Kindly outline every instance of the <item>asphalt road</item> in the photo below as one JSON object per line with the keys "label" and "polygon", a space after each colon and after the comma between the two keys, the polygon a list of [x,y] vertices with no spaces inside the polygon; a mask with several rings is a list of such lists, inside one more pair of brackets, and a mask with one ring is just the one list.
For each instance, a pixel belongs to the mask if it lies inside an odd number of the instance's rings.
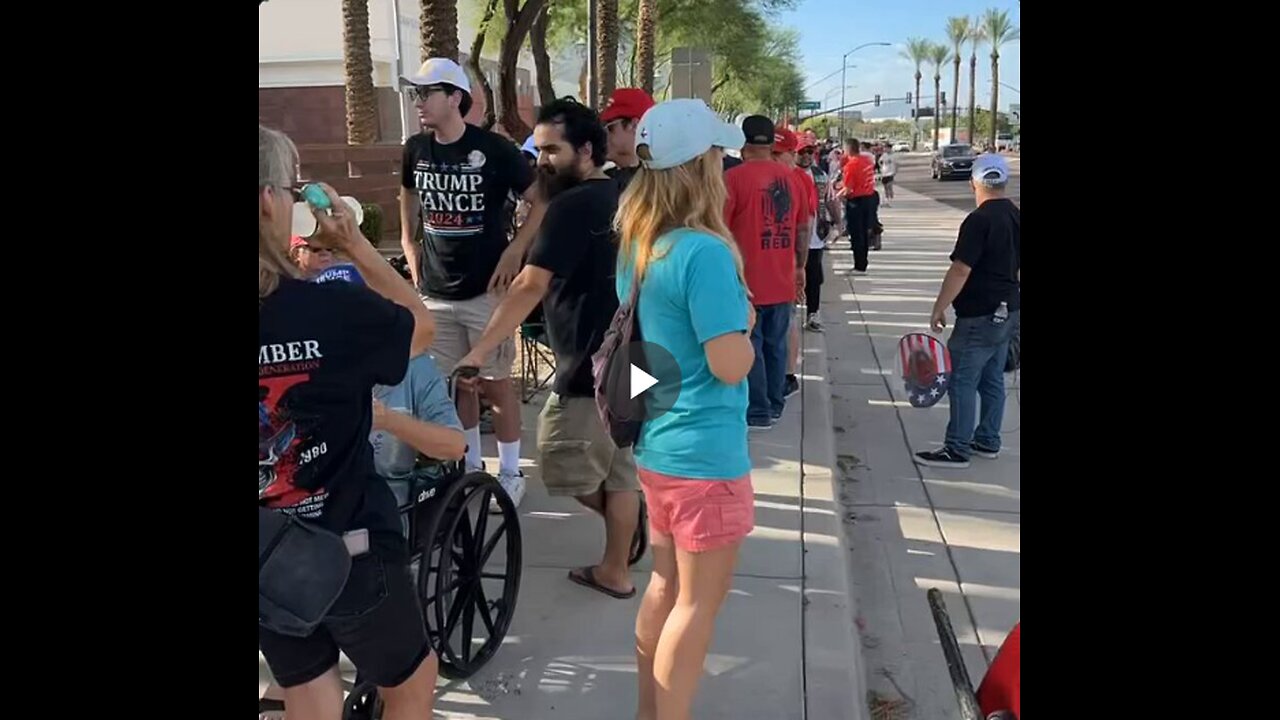
{"label": "asphalt road", "polygon": [[[922,194],[955,208],[968,211],[975,208],[973,193],[968,183],[961,179],[938,181],[930,178],[930,156],[926,154],[913,154],[903,153],[896,155],[899,169],[896,178],[896,183],[900,186]],[[1010,198],[1020,206],[1020,158],[1016,156],[1008,156],[1011,169],[1011,177],[1007,193]]]}

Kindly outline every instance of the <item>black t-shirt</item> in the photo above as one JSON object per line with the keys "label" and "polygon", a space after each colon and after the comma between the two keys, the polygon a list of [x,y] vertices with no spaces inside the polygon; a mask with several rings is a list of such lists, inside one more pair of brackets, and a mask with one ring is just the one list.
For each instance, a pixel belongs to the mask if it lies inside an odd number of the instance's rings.
{"label": "black t-shirt", "polygon": [[422,207],[424,247],[421,275],[424,293],[441,299],[464,300],[486,293],[491,276],[508,244],[507,229],[503,214],[508,192],[524,193],[533,181],[532,171],[520,152],[511,142],[496,134],[468,124],[462,137],[450,144],[438,143],[433,134],[424,133],[413,136],[405,143],[402,170],[402,186],[418,192]]}
{"label": "black t-shirt", "polygon": [[373,385],[398,385],[407,371],[414,321],[412,313],[364,287],[345,283],[316,284],[282,278],[279,288],[261,304],[259,315],[259,503],[312,521],[336,533],[366,527],[375,546],[390,553],[403,552],[404,545],[395,499],[385,481],[375,475],[370,441]]}
{"label": "black t-shirt", "polygon": [[589,396],[594,394],[590,356],[598,350],[619,304],[615,287],[617,246],[611,225],[620,199],[617,180],[610,178],[586,181],[554,198],[549,205],[530,253],[529,264],[553,272],[553,276],[543,307],[550,344],[556,357],[557,369],[553,390],[560,395]]}
{"label": "black t-shirt", "polygon": [[993,314],[1001,302],[1007,302],[1011,311],[1020,309],[1020,289],[1017,277],[1020,269],[1020,209],[1009,199],[999,199],[985,202],[968,216],[961,226],[957,243],[949,259],[964,263],[972,268],[972,272],[953,304],[958,317],[978,317]]}
{"label": "black t-shirt", "polygon": [[631,181],[641,167],[637,165],[632,167],[624,167],[616,166],[606,171],[607,175],[615,180],[618,186],[619,193],[625,191]]}
{"label": "black t-shirt", "polygon": [[739,158],[724,154],[722,161],[722,171],[726,172],[734,167],[742,164],[744,162]]}

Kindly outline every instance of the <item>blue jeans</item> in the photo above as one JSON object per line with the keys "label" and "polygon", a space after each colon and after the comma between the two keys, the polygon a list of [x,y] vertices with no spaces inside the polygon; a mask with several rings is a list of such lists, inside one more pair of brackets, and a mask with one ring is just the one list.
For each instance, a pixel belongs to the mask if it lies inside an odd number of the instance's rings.
{"label": "blue jeans", "polygon": [[785,403],[785,385],[788,349],[787,345],[790,322],[793,312],[793,303],[781,303],[756,307],[757,319],[751,335],[751,340],[755,353],[755,361],[748,376],[749,391],[748,422],[759,424],[767,424],[782,413]]}
{"label": "blue jeans", "polygon": [[1006,322],[995,324],[993,315],[970,318],[958,318],[948,342],[952,363],[952,371],[949,384],[950,416],[945,438],[945,447],[962,458],[969,459],[974,444],[993,452],[1001,448],[1001,429],[1005,400],[1004,371],[1010,338],[1019,327],[1020,311],[1011,311]]}

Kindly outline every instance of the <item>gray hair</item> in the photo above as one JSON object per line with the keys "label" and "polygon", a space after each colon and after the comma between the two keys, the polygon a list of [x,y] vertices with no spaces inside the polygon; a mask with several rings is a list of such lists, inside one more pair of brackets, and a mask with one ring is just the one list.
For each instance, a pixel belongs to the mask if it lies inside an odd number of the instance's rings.
{"label": "gray hair", "polygon": [[282,133],[265,127],[259,124],[259,166],[260,170],[259,187],[267,187],[286,188],[292,185],[296,177],[296,167],[298,159],[297,149],[292,140]]}
{"label": "gray hair", "polygon": [[[298,157],[296,146],[287,136],[280,132],[266,128],[259,124],[259,165],[260,169],[259,192],[268,187],[282,190],[292,186],[297,174],[296,168]],[[281,277],[297,277],[297,271],[289,259],[284,245],[279,238],[272,238],[260,219],[259,232],[259,304],[277,288]]]}

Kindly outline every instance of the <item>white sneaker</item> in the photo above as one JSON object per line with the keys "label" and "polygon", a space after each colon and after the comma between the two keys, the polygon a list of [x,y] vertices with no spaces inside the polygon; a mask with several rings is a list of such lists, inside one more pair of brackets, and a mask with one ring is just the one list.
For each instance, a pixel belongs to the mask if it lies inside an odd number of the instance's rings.
{"label": "white sneaker", "polygon": [[805,328],[811,331],[818,332],[823,332],[823,327],[818,313],[811,313],[808,317]]}
{"label": "white sneaker", "polygon": [[[518,509],[525,494],[526,488],[526,481],[521,471],[512,472],[506,471],[500,471],[497,480],[510,498],[514,506]],[[500,513],[501,509],[495,497],[490,504],[490,512],[496,514]]]}

